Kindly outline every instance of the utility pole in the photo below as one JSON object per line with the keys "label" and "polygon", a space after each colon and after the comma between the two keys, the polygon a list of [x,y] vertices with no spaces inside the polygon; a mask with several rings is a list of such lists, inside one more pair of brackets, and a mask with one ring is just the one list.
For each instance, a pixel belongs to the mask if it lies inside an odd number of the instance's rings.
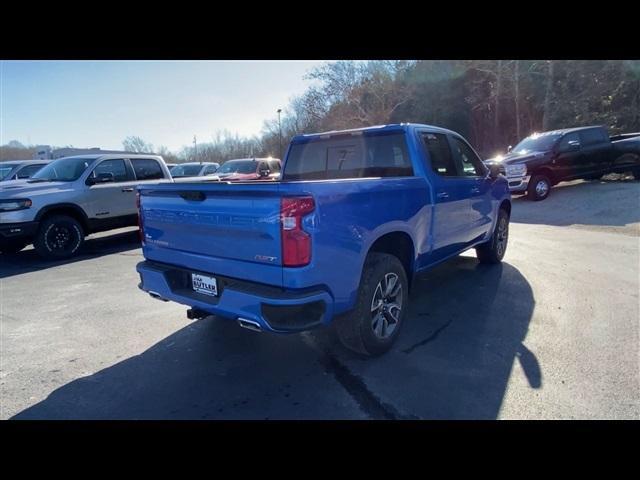
{"label": "utility pole", "polygon": [[[197,143],[196,136],[195,134],[193,139],[194,147],[194,153],[196,161],[198,161],[197,148]],[[202,163],[201,161],[200,163]]]}
{"label": "utility pole", "polygon": [[281,120],[281,109],[278,109],[277,112],[278,116],[279,136],[279,158],[282,162],[282,139]]}

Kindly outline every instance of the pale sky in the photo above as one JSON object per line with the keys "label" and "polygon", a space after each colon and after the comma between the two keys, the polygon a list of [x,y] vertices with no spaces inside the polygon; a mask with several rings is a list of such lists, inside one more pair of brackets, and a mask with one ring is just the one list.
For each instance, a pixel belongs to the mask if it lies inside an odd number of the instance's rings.
{"label": "pale sky", "polygon": [[303,93],[311,82],[302,78],[314,66],[323,61],[0,61],[0,145],[16,139],[24,144],[122,149],[122,139],[130,135],[139,136],[156,147],[163,145],[174,151],[191,144],[195,133],[199,143],[210,141],[217,130],[225,130],[242,135],[260,134],[264,119],[277,118],[276,109],[287,107],[290,97]]}

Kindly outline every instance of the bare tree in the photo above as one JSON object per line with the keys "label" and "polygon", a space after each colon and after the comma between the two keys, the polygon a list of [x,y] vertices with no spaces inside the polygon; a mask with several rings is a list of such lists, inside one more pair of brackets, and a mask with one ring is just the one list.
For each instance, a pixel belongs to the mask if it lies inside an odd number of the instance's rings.
{"label": "bare tree", "polygon": [[135,136],[129,136],[124,139],[122,143],[125,150],[130,152],[139,153],[152,153],[154,149],[152,143],[146,143],[141,137]]}

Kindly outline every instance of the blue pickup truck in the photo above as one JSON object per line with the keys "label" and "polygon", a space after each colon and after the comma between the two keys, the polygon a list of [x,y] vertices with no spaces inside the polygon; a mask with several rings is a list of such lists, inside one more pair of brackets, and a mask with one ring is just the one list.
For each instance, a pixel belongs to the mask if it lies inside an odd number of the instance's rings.
{"label": "blue pickup truck", "polygon": [[406,314],[413,276],[468,249],[475,248],[480,263],[500,263],[507,245],[511,200],[506,178],[485,165],[466,141],[454,131],[420,124],[397,124],[366,128],[296,136],[288,147],[280,182],[210,182],[146,185],[138,187],[139,211],[144,260],[136,266],[141,278],[139,288],[158,299],[189,305],[188,317],[201,318],[212,314],[234,320],[247,329],[289,334],[331,324],[346,347],[370,357],[386,352],[396,340]]}

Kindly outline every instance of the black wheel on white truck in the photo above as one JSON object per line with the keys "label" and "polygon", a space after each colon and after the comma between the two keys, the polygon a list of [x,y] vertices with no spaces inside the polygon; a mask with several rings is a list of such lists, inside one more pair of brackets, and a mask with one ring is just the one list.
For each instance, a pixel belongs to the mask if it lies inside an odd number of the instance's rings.
{"label": "black wheel on white truck", "polygon": [[48,259],[62,259],[67,258],[75,254],[80,248],[84,242],[84,233],[82,225],[73,217],[66,215],[52,215],[44,220],[40,225],[34,241],[34,247],[37,253],[41,256]]}

